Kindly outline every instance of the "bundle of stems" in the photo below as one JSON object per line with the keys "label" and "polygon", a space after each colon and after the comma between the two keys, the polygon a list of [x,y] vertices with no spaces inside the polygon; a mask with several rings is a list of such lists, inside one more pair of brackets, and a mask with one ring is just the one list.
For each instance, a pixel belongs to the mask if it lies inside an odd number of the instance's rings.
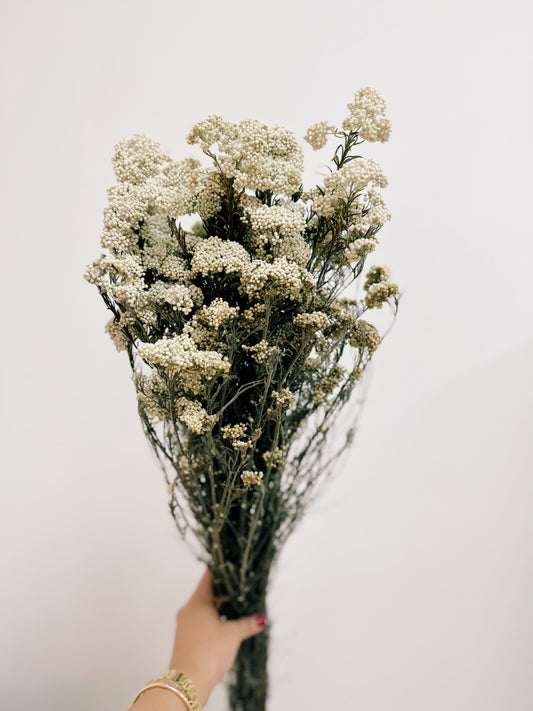
{"label": "bundle of stems", "polygon": [[[200,146],[209,163],[191,157],[176,163],[146,134],[137,134],[116,144],[113,160],[117,184],[109,189],[101,245],[109,251],[87,266],[84,277],[97,287],[112,316],[105,328],[118,350],[128,353],[142,427],[163,469],[168,486],[170,511],[182,536],[200,545],[194,554],[212,569],[218,610],[229,619],[266,610],[269,575],[283,545],[340,456],[354,439],[353,405],[346,408],[383,336],[363,315],[388,303],[394,318],[401,295],[386,266],[372,266],[363,274],[367,257],[379,244],[376,235],[390,215],[380,191],[388,182],[377,161],[354,154],[361,141],[388,141],[391,126],[382,95],[370,86],[357,91],[340,129],[323,121],[310,127],[304,138],[317,151],[333,138],[337,146],[322,184],[305,191],[302,184],[303,151],[290,130],[248,119],[235,124],[213,115],[193,126],[187,141]],[[265,710],[268,693],[267,664],[269,629],[243,642],[227,684],[232,711]],[[347,298],[346,288],[363,279],[363,298]],[[348,424],[335,442],[333,424]],[[197,219],[188,229],[184,226],[186,215]]]}

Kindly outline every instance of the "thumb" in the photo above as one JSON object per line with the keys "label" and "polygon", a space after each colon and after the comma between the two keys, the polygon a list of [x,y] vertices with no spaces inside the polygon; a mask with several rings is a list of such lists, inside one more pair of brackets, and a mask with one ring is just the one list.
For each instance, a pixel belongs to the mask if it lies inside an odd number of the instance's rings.
{"label": "thumb", "polygon": [[255,635],[264,630],[266,623],[266,617],[265,613],[257,613],[259,614],[248,616],[244,616],[235,620],[224,623],[227,624],[231,624],[238,632],[241,639],[244,639]]}

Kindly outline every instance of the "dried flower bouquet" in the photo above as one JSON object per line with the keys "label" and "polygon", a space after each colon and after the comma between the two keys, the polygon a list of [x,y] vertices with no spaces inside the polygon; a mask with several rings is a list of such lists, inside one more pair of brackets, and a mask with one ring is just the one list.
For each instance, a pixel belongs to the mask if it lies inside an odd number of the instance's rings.
{"label": "dried flower bouquet", "polygon": [[[233,124],[213,114],[195,125],[187,137],[190,144],[198,144],[209,160],[207,165],[192,157],[175,163],[152,138],[140,133],[116,143],[113,162],[117,183],[109,189],[101,245],[108,251],[86,267],[84,278],[97,287],[112,316],[105,328],[118,350],[128,353],[143,429],[163,468],[169,489],[171,512],[184,539],[191,534],[200,547],[196,555],[212,568],[220,613],[230,618],[265,610],[269,575],[276,557],[322,481],[353,437],[352,415],[342,443],[326,456],[333,442],[330,432],[384,336],[363,315],[388,303],[395,317],[400,294],[386,266],[372,266],[365,272],[362,299],[343,297],[346,288],[362,274],[367,257],[378,245],[377,233],[390,216],[380,191],[388,182],[376,160],[353,154],[361,141],[388,141],[391,127],[382,95],[370,86],[357,91],[340,129],[323,121],[310,127],[304,138],[316,151],[334,138],[337,145],[330,170],[319,187],[303,190],[303,151],[290,130],[249,119]],[[259,711],[266,708],[268,631],[244,641],[227,684],[232,711]],[[190,229],[183,228],[184,216],[198,217]]]}

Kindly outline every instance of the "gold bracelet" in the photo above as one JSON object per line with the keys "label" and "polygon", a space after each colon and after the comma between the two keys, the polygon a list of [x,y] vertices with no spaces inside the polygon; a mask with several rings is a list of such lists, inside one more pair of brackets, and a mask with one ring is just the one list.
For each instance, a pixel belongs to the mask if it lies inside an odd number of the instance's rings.
{"label": "gold bracelet", "polygon": [[171,690],[178,695],[187,706],[188,711],[201,711],[201,705],[199,701],[196,689],[191,680],[184,674],[173,669],[169,669],[158,677],[149,681],[145,687],[136,695],[133,704],[144,691],[153,686],[162,686]]}
{"label": "gold bracelet", "polygon": [[178,685],[178,684],[168,679],[163,680],[155,681],[146,684],[137,695],[134,700],[132,706],[143,693],[149,689],[158,687],[167,689],[171,691],[179,697],[183,702],[188,710],[188,711],[192,711],[192,710],[187,698],[184,693]]}

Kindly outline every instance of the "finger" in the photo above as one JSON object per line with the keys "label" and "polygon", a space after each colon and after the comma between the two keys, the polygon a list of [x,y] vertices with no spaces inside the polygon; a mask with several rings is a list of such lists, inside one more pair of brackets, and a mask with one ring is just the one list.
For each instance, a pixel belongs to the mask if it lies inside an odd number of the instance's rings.
{"label": "finger", "polygon": [[241,640],[255,635],[264,630],[266,625],[266,617],[263,612],[260,614],[242,617],[236,620],[229,621],[224,624],[231,626],[235,632],[237,632]]}

